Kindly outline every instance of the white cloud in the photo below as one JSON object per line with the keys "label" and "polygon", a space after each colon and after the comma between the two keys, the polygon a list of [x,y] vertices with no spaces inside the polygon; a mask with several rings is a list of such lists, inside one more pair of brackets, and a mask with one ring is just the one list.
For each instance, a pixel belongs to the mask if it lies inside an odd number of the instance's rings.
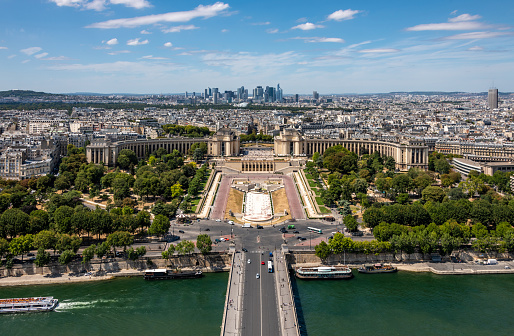
{"label": "white cloud", "polygon": [[184,30],[192,30],[200,28],[194,25],[178,25],[180,26],[169,27],[171,28],[166,28],[161,31],[164,33],[175,33],[180,32]]}
{"label": "white cloud", "polygon": [[482,51],[485,49],[482,47],[478,46],[474,46],[467,49],[469,51]]}
{"label": "white cloud", "polygon": [[224,33],[226,33],[230,31],[227,29],[222,29],[221,32]]}
{"label": "white cloud", "polygon": [[116,62],[89,64],[62,64],[50,66],[47,68],[51,70],[70,71],[92,71],[100,73],[144,74],[142,75],[155,74],[160,74],[160,73],[178,69],[176,65],[171,63],[153,62],[144,62],[146,61],[138,62],[118,61]]}
{"label": "white cloud", "polygon": [[146,0],[110,0],[110,3],[115,4],[120,4],[125,5],[125,6],[134,8],[139,9],[150,7],[153,6]]}
{"label": "white cloud", "polygon": [[29,56],[37,53],[43,49],[39,47],[31,47],[29,48],[28,48],[20,50],[20,52],[24,53]]}
{"label": "white cloud", "polygon": [[294,39],[303,40],[307,43],[342,43],[346,42],[342,39],[340,38],[318,37],[295,37],[291,39]]}
{"label": "white cloud", "polygon": [[297,64],[301,60],[299,54],[291,51],[278,54],[273,53],[267,54],[261,54],[245,52],[232,53],[224,52],[214,52],[208,53],[202,56],[202,60],[207,66],[228,67],[230,71],[236,74],[246,74],[257,73],[261,74],[266,73],[274,73],[276,76],[276,71],[286,66]]}
{"label": "white cloud", "polygon": [[70,60],[70,58],[65,56],[58,56],[56,57],[51,57],[45,58],[42,60],[51,61],[57,61]]}
{"label": "white cloud", "polygon": [[64,6],[69,7],[73,7],[101,11],[105,10],[108,4],[120,5],[124,5],[128,7],[139,9],[151,7],[151,4],[146,0],[49,0],[54,3],[60,7]]}
{"label": "white cloud", "polygon": [[131,53],[131,51],[127,50],[121,50],[117,51],[109,52],[108,55],[115,55],[122,54]]}
{"label": "white cloud", "polygon": [[457,22],[470,21],[474,21],[479,19],[482,17],[479,15],[462,14],[458,16],[457,17],[451,18],[447,21],[451,22]]}
{"label": "white cloud", "polygon": [[6,47],[0,46],[0,50],[5,50],[9,48]]}
{"label": "white cloud", "polygon": [[149,43],[149,40],[144,40],[140,41],[140,38],[136,38],[127,41],[127,45],[132,46],[145,45]]}
{"label": "white cloud", "polygon": [[159,60],[166,60],[170,58],[162,57],[155,57],[152,55],[149,55],[141,57],[141,59]]}
{"label": "white cloud", "polygon": [[215,4],[207,6],[201,5],[190,11],[172,12],[161,14],[151,15],[131,18],[115,19],[91,24],[86,28],[114,29],[112,28],[131,28],[165,22],[188,22],[196,18],[210,18],[219,15],[227,9],[229,8],[229,5],[221,2],[216,2]]}
{"label": "white cloud", "polygon": [[274,28],[276,29],[269,28],[271,29],[267,29],[266,32],[270,34],[275,34],[279,32],[279,29]]}
{"label": "white cloud", "polygon": [[448,22],[442,23],[436,23],[422,24],[407,28],[405,29],[408,31],[433,31],[450,30],[448,31],[457,30],[470,30],[481,29],[486,27],[483,23],[479,22],[475,22],[482,17],[478,15],[462,14],[458,16],[450,19],[449,18]]}
{"label": "white cloud", "polygon": [[164,42],[164,47],[168,47],[168,48],[173,46],[174,45],[170,42],[166,42],[165,44]]}
{"label": "white cloud", "polygon": [[484,39],[500,37],[504,37],[513,36],[514,34],[514,33],[510,32],[489,32],[486,31],[482,32],[476,32],[464,33],[450,36],[443,38],[447,40],[480,39]]}
{"label": "white cloud", "polygon": [[31,61],[29,60],[25,60],[20,63],[25,64]]}
{"label": "white cloud", "polygon": [[34,56],[35,58],[40,59],[47,56],[49,54],[45,52],[44,53],[38,54]]}
{"label": "white cloud", "polygon": [[148,34],[152,34],[152,32],[145,30],[143,30],[139,33],[142,34],[146,34],[144,35]]}
{"label": "white cloud", "polygon": [[84,0],[49,0],[55,4],[60,7],[62,6],[75,7],[79,7],[82,3],[83,5]]}
{"label": "white cloud", "polygon": [[272,23],[270,22],[258,22],[254,23],[251,23],[251,25],[258,26],[265,25],[269,25]]}
{"label": "white cloud", "polygon": [[389,48],[376,48],[372,49],[365,49],[358,51],[361,53],[395,53],[400,51],[399,49]]}
{"label": "white cloud", "polygon": [[114,39],[111,39],[105,42],[108,45],[117,45],[119,43],[117,38],[112,38]]}
{"label": "white cloud", "polygon": [[309,30],[313,30],[319,28],[324,28],[324,26],[322,25],[318,25],[308,22],[303,24],[302,24],[292,27],[292,29],[298,29],[306,31]]}
{"label": "white cloud", "polygon": [[90,2],[85,2],[81,5],[86,9],[90,9],[98,11],[102,11],[106,9],[106,0],[94,0]]}
{"label": "white cloud", "polygon": [[355,15],[361,12],[362,11],[358,10],[347,9],[345,10],[339,10],[334,12],[327,17],[328,20],[342,21],[343,20],[349,20],[353,19]]}
{"label": "white cloud", "polygon": [[11,55],[10,55],[6,58],[11,59],[17,56],[18,55],[13,54]]}

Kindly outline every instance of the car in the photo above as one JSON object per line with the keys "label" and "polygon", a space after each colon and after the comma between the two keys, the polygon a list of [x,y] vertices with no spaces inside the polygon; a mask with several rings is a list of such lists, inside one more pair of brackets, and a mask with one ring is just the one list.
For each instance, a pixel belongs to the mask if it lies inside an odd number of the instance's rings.
{"label": "car", "polygon": [[304,237],[303,237],[302,236],[300,240],[303,241],[308,239]]}
{"label": "car", "polygon": [[180,233],[186,233],[182,230],[177,231]]}
{"label": "car", "polygon": [[263,226],[261,225],[257,225],[257,227],[255,228],[259,229],[263,229]]}
{"label": "car", "polygon": [[261,261],[261,265],[265,265],[265,262],[263,261]]}
{"label": "car", "polygon": [[30,256],[35,256],[35,254],[30,252],[26,254],[28,255],[26,256],[32,257]]}
{"label": "car", "polygon": [[209,230],[211,229],[207,228],[203,231],[211,231]]}
{"label": "car", "polygon": [[230,225],[234,225],[234,222],[231,220],[229,220],[228,223]]}
{"label": "car", "polygon": [[300,231],[296,230],[292,232],[295,234],[299,234],[299,232]]}
{"label": "car", "polygon": [[259,273],[256,274],[256,279],[259,279],[260,277]]}
{"label": "car", "polygon": [[249,251],[245,248],[242,248],[243,253],[244,252],[248,252]]}
{"label": "car", "polygon": [[361,231],[357,231],[355,232],[351,232],[351,235],[354,236],[362,236],[365,234]]}
{"label": "car", "polygon": [[248,259],[247,262],[249,265],[251,263],[251,259]]}
{"label": "car", "polygon": [[297,236],[297,239],[300,240],[303,238],[301,236]]}
{"label": "car", "polygon": [[221,219],[216,219],[215,221],[217,222],[221,222]]}
{"label": "car", "polygon": [[221,240],[217,238],[216,237],[215,242],[216,244],[221,242]]}

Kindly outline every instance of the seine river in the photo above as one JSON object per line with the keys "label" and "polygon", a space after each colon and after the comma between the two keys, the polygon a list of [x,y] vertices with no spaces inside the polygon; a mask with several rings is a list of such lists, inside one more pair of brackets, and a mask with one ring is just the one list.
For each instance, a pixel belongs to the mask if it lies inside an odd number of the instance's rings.
{"label": "seine river", "polygon": [[[296,281],[300,304],[299,310],[304,319],[304,328],[309,336],[320,335],[512,335],[514,328],[514,275],[438,276],[433,274],[400,272],[396,274],[356,275],[354,279],[339,281]],[[218,335],[222,317],[228,273],[208,274],[202,279],[146,282],[141,278],[122,278],[109,281],[59,285],[8,287],[0,287],[0,298],[50,295],[59,299],[61,303],[56,312],[20,315],[0,315],[0,333],[4,335]]]}

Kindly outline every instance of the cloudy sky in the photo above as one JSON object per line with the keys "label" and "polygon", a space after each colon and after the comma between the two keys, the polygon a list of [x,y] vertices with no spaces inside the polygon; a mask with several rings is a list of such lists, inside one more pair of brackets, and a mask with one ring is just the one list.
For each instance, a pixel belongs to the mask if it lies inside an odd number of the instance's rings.
{"label": "cloudy sky", "polygon": [[270,1],[231,0],[220,2],[161,0],[0,0],[0,90],[26,89],[50,92],[153,93],[201,92],[205,87],[219,87],[220,91],[233,90],[242,85],[251,89],[258,85],[281,85],[285,93],[358,93],[432,90],[482,92],[494,84],[501,91],[514,91],[514,0],[449,0],[415,1],[411,0],[375,1],[298,0]]}

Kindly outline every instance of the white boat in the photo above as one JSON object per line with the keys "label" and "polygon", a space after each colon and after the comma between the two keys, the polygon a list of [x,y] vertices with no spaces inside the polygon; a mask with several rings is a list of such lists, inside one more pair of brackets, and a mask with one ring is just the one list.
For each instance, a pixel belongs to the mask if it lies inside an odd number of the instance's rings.
{"label": "white boat", "polygon": [[53,297],[34,297],[30,298],[22,298],[0,299],[0,314],[17,313],[36,312],[40,312],[53,311],[58,305],[58,299],[54,299]]}

